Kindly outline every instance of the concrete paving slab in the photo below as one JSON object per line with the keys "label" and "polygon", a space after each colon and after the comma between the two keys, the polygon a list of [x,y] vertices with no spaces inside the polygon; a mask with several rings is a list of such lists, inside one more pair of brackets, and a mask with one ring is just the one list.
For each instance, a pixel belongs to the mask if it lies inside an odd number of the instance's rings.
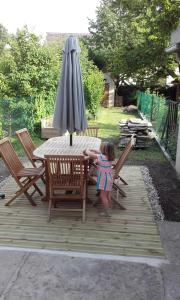
{"label": "concrete paving slab", "polygon": [[175,264],[171,264],[167,265],[162,265],[162,269],[161,267],[164,284],[164,288],[165,300],[179,300],[180,298],[180,266],[174,265]]}
{"label": "concrete paving slab", "polygon": [[158,226],[160,234],[161,241],[167,257],[171,264],[172,263],[180,266],[180,222],[158,221]]}
{"label": "concrete paving slab", "polygon": [[59,299],[64,300],[102,300],[132,300],[159,300],[164,299],[164,291],[161,273],[159,269],[143,263],[132,263],[116,261],[110,261],[98,259],[81,258],[58,255],[34,253],[29,253],[24,261],[24,265],[20,268],[16,278],[8,286],[0,299],[7,300],[31,299],[42,300],[55,300]]}
{"label": "concrete paving slab", "polygon": [[27,255],[25,252],[20,252],[4,251],[0,251],[0,294],[1,296],[4,290],[5,290],[9,283],[10,282],[12,282],[16,276],[17,273],[25,259]]}
{"label": "concrete paving slab", "polygon": [[6,250],[0,249],[0,300],[26,300],[30,299],[41,300],[58,300],[110,300],[180,300],[180,223],[173,222],[159,221],[158,224],[161,240],[167,256],[168,260],[150,260],[146,258],[138,258],[118,257],[114,260],[113,256],[100,257],[88,256],[80,254],[76,256],[71,253],[66,254],[52,251],[47,253],[42,250],[37,251],[33,250],[16,249]]}

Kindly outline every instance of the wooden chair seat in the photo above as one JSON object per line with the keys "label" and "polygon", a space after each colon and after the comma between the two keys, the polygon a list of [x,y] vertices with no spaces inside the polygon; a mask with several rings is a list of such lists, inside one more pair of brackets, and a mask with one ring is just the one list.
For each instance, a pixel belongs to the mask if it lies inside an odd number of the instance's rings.
{"label": "wooden chair seat", "polygon": [[24,168],[17,172],[17,176],[18,178],[25,177],[40,176],[40,177],[43,176],[44,172],[45,172],[45,168],[43,167],[37,167],[35,168]]}
{"label": "wooden chair seat", "polygon": [[[43,196],[43,194],[39,187],[37,186],[36,182],[41,178],[43,178],[45,172],[45,168],[41,167],[25,168],[14,150],[9,138],[5,138],[0,141],[0,154],[2,157],[12,176],[15,180],[17,184],[19,187],[19,189],[15,194],[5,205],[7,206],[23,193],[32,205],[34,206],[37,204],[33,201],[32,197],[35,192],[38,192],[40,196]],[[32,187],[34,188],[33,192],[29,195],[28,190]]]}

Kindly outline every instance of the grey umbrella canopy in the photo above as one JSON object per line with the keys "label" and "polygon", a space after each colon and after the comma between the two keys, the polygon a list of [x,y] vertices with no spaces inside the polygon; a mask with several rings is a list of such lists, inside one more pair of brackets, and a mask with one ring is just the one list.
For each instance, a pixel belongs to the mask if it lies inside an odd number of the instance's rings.
{"label": "grey umbrella canopy", "polygon": [[81,70],[79,57],[80,55],[80,49],[77,38],[73,36],[69,36],[65,43],[63,51],[62,67],[61,76],[58,87],[53,122],[53,126],[59,130],[62,135],[68,130],[70,134],[72,142],[72,133],[76,131],[84,131],[87,127],[87,122],[85,112],[85,107],[84,94],[82,80]]}

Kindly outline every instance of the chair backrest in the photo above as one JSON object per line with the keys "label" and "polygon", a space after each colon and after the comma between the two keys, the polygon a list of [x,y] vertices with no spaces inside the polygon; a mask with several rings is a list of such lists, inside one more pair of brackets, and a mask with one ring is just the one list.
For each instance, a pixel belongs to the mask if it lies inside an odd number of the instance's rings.
{"label": "chair backrest", "polygon": [[26,154],[33,165],[34,166],[36,166],[33,160],[34,157],[33,152],[36,148],[36,147],[31,137],[27,128],[23,128],[23,129],[16,131],[16,134]]}
{"label": "chair backrest", "polygon": [[11,143],[9,138],[5,138],[1,140],[0,141],[0,154],[9,170],[11,174],[14,178],[17,178],[17,174],[20,170],[24,169],[24,167],[16,153]]}
{"label": "chair backrest", "polygon": [[116,163],[113,169],[114,169],[114,178],[117,178],[121,169],[123,166],[130,152],[135,144],[136,140],[135,135],[132,135],[129,141],[126,145],[124,149]]}
{"label": "chair backrest", "polygon": [[83,187],[86,174],[85,173],[85,165],[84,156],[82,155],[76,155],[71,156],[65,155],[45,155],[46,181],[48,185],[51,192],[51,193],[56,189],[62,189],[79,190],[81,194],[82,192],[83,194]]}
{"label": "chair backrest", "polygon": [[98,135],[99,127],[97,126],[89,126],[86,130],[79,133],[77,134],[80,135],[87,136],[98,137]]}

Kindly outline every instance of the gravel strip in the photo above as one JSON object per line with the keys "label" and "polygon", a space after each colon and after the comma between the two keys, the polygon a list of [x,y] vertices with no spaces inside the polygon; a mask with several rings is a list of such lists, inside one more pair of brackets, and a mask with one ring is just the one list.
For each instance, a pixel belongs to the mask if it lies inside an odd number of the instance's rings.
{"label": "gravel strip", "polygon": [[[6,178],[5,176],[5,180],[4,178],[0,183],[0,189],[2,189],[5,185],[6,187],[6,185],[8,181],[11,176],[7,176]],[[2,190],[1,192],[3,192]]]}
{"label": "gravel strip", "polygon": [[148,168],[144,166],[140,166],[141,174],[142,172],[144,182],[146,187],[147,193],[148,191],[148,196],[152,209],[154,217],[155,221],[164,220],[164,214],[161,207],[159,203],[159,197],[156,189],[153,184],[152,179],[150,175],[149,170]]}

